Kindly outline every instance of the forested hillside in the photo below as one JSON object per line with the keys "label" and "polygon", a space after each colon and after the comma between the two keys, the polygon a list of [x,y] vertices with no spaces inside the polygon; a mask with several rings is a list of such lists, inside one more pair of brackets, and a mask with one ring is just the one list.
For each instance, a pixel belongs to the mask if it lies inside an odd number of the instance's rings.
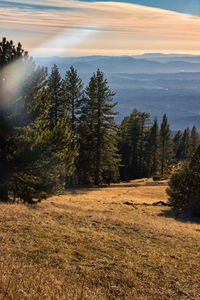
{"label": "forested hillside", "polygon": [[[46,68],[36,66],[33,60],[22,48],[21,44],[15,47],[12,42],[3,38],[0,44],[0,65],[1,101],[0,120],[1,124],[0,137],[0,159],[1,169],[0,177],[1,201],[21,199],[26,202],[40,201],[53,193],[60,191],[73,185],[100,185],[123,180],[162,175],[168,175],[174,164],[188,157],[190,153],[199,143],[199,135],[194,125],[191,130],[187,127],[184,132],[179,131],[172,137],[168,117],[164,114],[160,127],[156,118],[153,122],[149,113],[133,110],[130,115],[124,118],[121,124],[117,124],[115,120],[117,113],[117,102],[115,102],[115,93],[110,89],[109,84],[103,73],[98,68],[91,76],[89,82],[86,87],[73,66],[65,70],[65,77],[61,77],[58,66],[54,65],[48,73]],[[16,77],[20,77],[22,81],[16,81]]]}

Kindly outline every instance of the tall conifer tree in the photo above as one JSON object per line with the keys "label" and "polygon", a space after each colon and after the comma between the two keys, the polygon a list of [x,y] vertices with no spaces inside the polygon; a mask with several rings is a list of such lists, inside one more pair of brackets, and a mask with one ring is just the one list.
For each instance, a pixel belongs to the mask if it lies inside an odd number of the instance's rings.
{"label": "tall conifer tree", "polygon": [[174,152],[175,158],[176,160],[180,160],[182,156],[182,134],[180,130],[179,129],[173,138],[174,148]]}
{"label": "tall conifer tree", "polygon": [[181,147],[182,145],[182,158],[184,159],[189,157],[190,149],[191,149],[190,144],[190,130],[188,126],[184,131],[183,133]]}
{"label": "tall conifer tree", "polygon": [[160,130],[160,136],[161,154],[161,174],[163,175],[166,170],[167,167],[170,163],[172,158],[173,152],[172,146],[171,133],[170,128],[166,114],[164,114],[163,117]]}
{"label": "tall conifer tree", "polygon": [[121,139],[119,144],[120,152],[122,156],[122,166],[120,169],[122,179],[129,179],[138,178],[147,175],[147,168],[146,163],[147,157],[147,146],[149,130],[149,122],[150,114],[143,112],[139,112],[138,110],[134,109],[130,116],[124,119],[121,125]]}
{"label": "tall conifer tree", "polygon": [[20,43],[16,46],[13,43],[13,41],[8,41],[4,36],[0,44],[0,201],[8,201],[8,185],[11,169],[9,165],[9,161],[12,156],[12,150],[11,150],[13,143],[11,140],[11,136],[13,133],[13,129],[11,123],[12,123],[12,119],[11,115],[12,113],[4,103],[8,97],[10,97],[9,91],[11,87],[7,88],[8,84],[9,86],[8,80],[9,81],[11,75],[9,71],[6,67],[13,62],[20,59],[22,65],[27,57],[27,52],[24,51]]}
{"label": "tall conifer tree", "polygon": [[199,132],[198,134],[197,130],[195,126],[193,126],[191,131],[191,135],[190,138],[191,138],[190,142],[191,150],[192,150],[197,146],[199,145],[200,141]]}
{"label": "tall conifer tree", "polygon": [[[62,83],[63,102],[63,106],[64,112],[70,121],[70,125],[72,132],[71,147],[72,151],[78,151],[79,144],[78,139],[79,141],[79,119],[82,100],[83,94],[83,84],[81,78],[78,76],[77,71],[72,65],[69,70],[66,71],[65,77]],[[70,186],[77,183],[77,159],[76,158],[71,166],[67,171],[66,178],[66,187]]]}
{"label": "tall conifer tree", "polygon": [[62,82],[58,67],[54,64],[51,70],[51,73],[48,79],[48,86],[49,106],[49,118],[51,121],[51,127],[53,128],[57,123],[63,112],[62,95]]}
{"label": "tall conifer tree", "polygon": [[83,181],[85,180],[98,185],[104,182],[108,183],[114,180],[117,180],[118,176],[119,155],[117,154],[116,139],[116,134],[117,126],[114,120],[114,115],[117,114],[113,110],[117,103],[112,103],[114,94],[109,87],[106,79],[104,79],[103,73],[98,70],[93,74],[87,87],[86,88],[86,96],[83,102],[81,113],[80,146],[79,169],[83,163],[86,168],[85,177],[81,176]]}
{"label": "tall conifer tree", "polygon": [[159,153],[160,149],[159,136],[159,128],[157,118],[155,118],[152,126],[150,129],[148,141],[148,147],[147,145],[148,150],[148,154],[147,154],[149,159],[147,159],[149,172],[148,173],[149,176],[154,175],[158,172],[159,162]]}
{"label": "tall conifer tree", "polygon": [[72,131],[75,133],[77,130],[78,120],[80,112],[81,101],[83,93],[83,84],[81,78],[78,76],[77,71],[72,65],[68,71],[66,71],[66,72],[62,87],[63,89],[63,104],[71,122]]}

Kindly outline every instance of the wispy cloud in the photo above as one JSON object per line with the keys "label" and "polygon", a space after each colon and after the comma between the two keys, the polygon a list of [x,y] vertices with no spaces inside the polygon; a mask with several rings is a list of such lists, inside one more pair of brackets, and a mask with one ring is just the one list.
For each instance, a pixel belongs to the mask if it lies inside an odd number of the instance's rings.
{"label": "wispy cloud", "polygon": [[36,10],[52,10],[56,11],[63,10],[61,11],[70,10],[75,10],[78,8],[72,8],[64,6],[45,5],[43,5],[39,3],[28,3],[18,2],[6,1],[2,1],[1,6],[1,7],[8,8],[18,8],[24,10],[29,10],[27,9]]}
{"label": "wispy cloud", "polygon": [[[133,4],[116,2],[84,2],[79,1],[52,0],[48,1],[9,1],[9,5],[5,6],[6,1],[2,1],[4,6],[0,8],[0,13],[1,17],[0,22],[1,33],[5,36],[8,31],[10,39],[13,28],[14,37],[20,38],[26,48],[30,48],[39,47],[39,43],[45,43],[63,32],[78,35],[82,31],[92,32],[96,34],[86,34],[77,47],[71,50],[71,54],[98,54],[128,54],[152,51],[173,52],[187,52],[196,53],[200,52],[200,43],[199,39],[200,25],[200,18],[196,16]],[[16,35],[16,29],[20,31]],[[27,38],[28,33],[31,35]]]}

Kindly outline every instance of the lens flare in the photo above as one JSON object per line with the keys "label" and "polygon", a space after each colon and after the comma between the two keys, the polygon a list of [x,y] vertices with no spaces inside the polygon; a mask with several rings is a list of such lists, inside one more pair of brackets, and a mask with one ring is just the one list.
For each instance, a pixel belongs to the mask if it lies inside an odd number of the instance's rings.
{"label": "lens flare", "polygon": [[25,65],[22,60],[23,59],[18,59],[14,62],[9,64],[1,70],[0,77],[0,86],[1,84],[0,91],[0,105],[2,109],[6,105],[11,104],[10,101],[14,99],[14,96],[18,94],[21,89],[22,89],[26,74],[25,69]]}
{"label": "lens flare", "polygon": [[[1,70],[0,75],[0,108],[3,109],[8,107],[11,108],[13,103],[17,99],[16,95],[23,94],[23,90],[25,85],[26,80],[31,76],[32,68],[28,69],[26,63],[21,59],[19,59],[14,62],[9,64]],[[62,32],[58,35],[54,36],[52,39],[30,52],[29,55],[33,57],[40,56],[51,56],[60,55],[58,56],[66,55],[69,50],[76,47],[87,39],[92,35],[96,33],[96,30],[81,29],[79,30],[69,30]]]}
{"label": "lens flare", "polygon": [[[97,30],[82,29],[80,30],[69,30],[62,32],[58,35],[57,35],[52,39],[45,43],[41,45],[36,49],[31,52],[30,51],[30,55],[34,57],[37,56],[53,56],[58,55],[60,56],[65,55],[72,49],[76,47],[83,42],[93,35],[95,35]],[[94,29],[94,25],[87,25],[86,28],[88,27],[89,28],[93,27]]]}

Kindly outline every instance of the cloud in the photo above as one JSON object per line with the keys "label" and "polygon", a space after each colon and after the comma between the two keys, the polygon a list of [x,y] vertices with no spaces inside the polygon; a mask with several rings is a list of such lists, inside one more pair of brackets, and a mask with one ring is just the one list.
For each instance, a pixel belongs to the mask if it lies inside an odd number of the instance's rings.
{"label": "cloud", "polygon": [[[115,2],[86,2],[57,0],[59,1],[49,0],[51,1],[21,1],[17,2],[20,6],[13,1],[9,1],[12,5],[5,6],[0,8],[0,26],[2,34],[8,32],[10,37],[13,28],[14,36],[20,39],[26,49],[31,49],[35,47],[39,47],[40,43],[45,43],[63,32],[78,34],[83,30],[94,31],[95,35],[87,35],[81,41],[81,43],[71,50],[71,54],[108,54],[129,54],[145,52],[153,52],[157,51],[166,52],[200,53],[200,44],[199,40],[200,24],[200,18],[197,16],[189,15],[135,4]],[[16,34],[16,29],[18,29],[19,34]],[[35,9],[31,6],[35,4]],[[63,50],[65,54],[65,48]]]}
{"label": "cloud", "polygon": [[22,2],[6,1],[2,1],[1,6],[3,8],[18,8],[24,10],[30,10],[28,9],[35,10],[52,10],[56,11],[63,10],[75,10],[78,8],[69,8],[65,6],[61,6],[47,5],[43,5],[40,3],[32,3]]}

